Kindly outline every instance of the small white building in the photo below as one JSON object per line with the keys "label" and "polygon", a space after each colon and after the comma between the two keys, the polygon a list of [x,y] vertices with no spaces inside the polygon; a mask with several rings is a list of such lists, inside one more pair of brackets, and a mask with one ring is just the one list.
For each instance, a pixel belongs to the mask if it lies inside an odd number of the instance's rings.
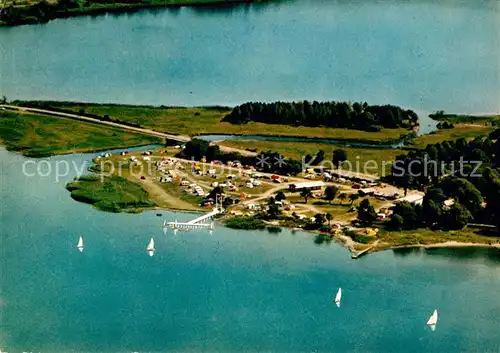
{"label": "small white building", "polygon": [[406,201],[413,204],[422,204],[424,195],[418,194],[411,194],[404,197],[398,199],[394,202],[398,203]]}
{"label": "small white building", "polygon": [[326,185],[323,181],[312,181],[310,182],[305,182],[294,184],[290,184],[289,189],[291,191],[299,191],[306,188],[313,190],[317,190],[320,189]]}

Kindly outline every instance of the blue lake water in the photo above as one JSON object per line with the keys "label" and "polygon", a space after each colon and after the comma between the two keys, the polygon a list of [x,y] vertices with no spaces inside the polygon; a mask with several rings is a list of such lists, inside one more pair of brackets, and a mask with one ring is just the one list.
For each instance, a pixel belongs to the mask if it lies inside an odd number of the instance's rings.
{"label": "blue lake water", "polygon": [[[232,231],[219,225],[212,237],[202,231],[164,235],[160,227],[162,220],[153,211],[136,215],[103,213],[71,199],[64,186],[76,173],[55,181],[55,175],[27,177],[23,173],[23,163],[33,160],[0,150],[0,350],[10,352],[124,352],[129,351],[224,352],[500,352],[500,254],[497,250],[479,249],[385,251],[352,262],[347,251],[337,244],[317,246],[311,234],[286,230],[278,233]],[[499,6],[497,1],[442,2],[418,1],[320,1],[304,0],[220,10],[191,9],[147,11],[126,15],[58,19],[47,24],[0,29],[0,92],[12,99],[47,99],[175,105],[234,104],[249,100],[330,99],[399,104],[421,113],[441,109],[452,112],[500,112],[500,79]],[[64,160],[88,167],[92,154],[52,157],[39,167],[43,174]],[[425,326],[426,319],[436,307],[441,316],[435,333]],[[151,259],[144,250],[151,236],[155,237],[157,252]],[[344,299],[339,309],[331,301],[338,287],[343,287]],[[79,234],[86,240],[83,254],[75,249]],[[193,215],[180,213],[176,219],[188,219]],[[175,215],[163,212],[167,220]]]}
{"label": "blue lake water", "polygon": [[[498,352],[500,348],[500,300],[500,251],[491,249],[415,250],[386,251],[351,261],[348,251],[336,243],[316,245],[312,234],[284,230],[277,235],[262,231],[234,231],[218,225],[214,235],[201,231],[164,235],[161,227],[162,219],[153,212],[138,214],[113,214],[100,212],[87,205],[73,201],[63,186],[74,177],[75,171],[56,182],[54,174],[44,175],[62,161],[79,166],[88,166],[92,155],[61,156],[40,160],[23,168],[26,162],[36,161],[0,149],[0,243],[0,311],[0,349],[9,352],[167,352],[451,352]],[[439,310],[440,320],[434,333],[424,323],[435,308]],[[163,219],[188,220],[193,214],[163,212]],[[343,288],[343,300],[340,309],[331,302],[338,286]],[[153,235],[157,250],[154,257],[149,257],[144,249]],[[75,248],[80,235],[84,237],[85,249],[82,254]],[[30,177],[24,174],[34,174],[38,165],[42,175]]]}
{"label": "blue lake water", "polygon": [[142,11],[134,14],[58,19],[47,24],[0,29],[0,92],[12,99],[46,99],[177,105],[235,104],[251,100],[355,100],[402,105],[423,113],[441,109],[451,112],[486,113],[500,111],[500,20],[500,6],[498,1],[428,1],[424,0],[396,1],[297,0],[215,10],[186,8],[175,10]]}

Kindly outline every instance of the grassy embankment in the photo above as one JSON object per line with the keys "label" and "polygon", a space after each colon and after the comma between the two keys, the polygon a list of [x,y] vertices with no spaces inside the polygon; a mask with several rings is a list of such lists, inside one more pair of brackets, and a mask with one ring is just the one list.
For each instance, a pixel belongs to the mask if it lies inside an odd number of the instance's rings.
{"label": "grassy embankment", "polygon": [[8,26],[46,22],[56,18],[72,17],[86,15],[95,15],[107,13],[119,13],[134,12],[144,9],[150,9],[166,7],[177,8],[181,6],[201,7],[206,6],[228,6],[246,3],[264,3],[272,0],[154,0],[120,1],[104,0],[94,1],[72,0],[48,0],[44,1],[36,0],[7,0],[2,6],[5,10],[1,13],[0,20],[0,26]]}
{"label": "grassy embankment", "polygon": [[224,122],[220,120],[232,110],[227,107],[192,107],[188,108],[178,107],[161,107],[108,104],[98,104],[63,102],[20,102],[13,102],[20,105],[33,105],[42,106],[46,109],[55,108],[77,113],[83,111],[88,114],[103,116],[107,115],[112,120],[136,124],[151,129],[172,134],[195,136],[202,134],[266,135],[273,136],[288,136],[312,138],[327,138],[357,142],[364,142],[381,143],[399,140],[402,135],[406,135],[410,132],[405,129],[383,129],[379,132],[369,132],[358,130],[335,128],[307,127],[295,127],[287,125],[272,125],[261,123],[251,123],[243,125],[238,125]]}
{"label": "grassy embankment", "polygon": [[489,245],[500,244],[500,239],[498,236],[498,232],[493,232],[481,231],[477,229],[467,227],[463,229],[455,231],[436,231],[429,229],[420,229],[408,231],[390,231],[382,230],[378,236],[379,242],[377,246],[378,249],[391,248],[401,246],[410,246],[429,245],[449,242],[481,244]]}
{"label": "grassy embankment", "polygon": [[[353,166],[352,171],[381,176],[390,174],[390,166],[397,156],[408,152],[400,149],[355,148],[329,144],[325,144],[301,142],[280,142],[252,140],[233,140],[231,141],[223,141],[218,144],[241,149],[246,149],[250,147],[259,151],[264,151],[271,150],[281,153],[283,156],[300,160],[308,154],[313,156],[320,150],[325,151],[325,160],[332,161],[333,150],[337,149],[341,149],[347,152],[348,160]],[[376,167],[372,168],[370,164],[364,164],[369,161],[374,161]],[[359,162],[359,168],[356,167]]]}
{"label": "grassy embankment", "polygon": [[0,110],[0,143],[6,146],[7,150],[19,152],[30,157],[44,157],[57,154],[78,153],[159,143],[161,139],[123,131],[118,129],[67,119],[35,114],[14,112]]}
{"label": "grassy embankment", "polygon": [[456,124],[476,124],[497,125],[500,121],[500,115],[475,115],[453,114],[448,114],[444,113],[442,114],[431,114],[430,117],[435,120],[444,122],[445,121],[450,122]]}
{"label": "grassy embankment", "polygon": [[429,144],[435,144],[448,140],[457,140],[461,138],[470,139],[480,136],[485,136],[495,129],[500,122],[500,115],[485,115],[481,116],[437,113],[435,114],[431,114],[432,119],[442,122],[447,122],[452,123],[456,126],[450,129],[440,129],[431,134],[420,136],[410,141],[409,148],[423,149]]}
{"label": "grassy embankment", "polygon": [[444,141],[457,140],[461,138],[464,138],[468,140],[480,136],[486,136],[496,128],[489,125],[465,124],[456,124],[454,128],[448,129],[440,129],[431,134],[419,136],[409,142],[408,148],[424,149],[429,144],[436,144]]}
{"label": "grassy embankment", "polygon": [[99,210],[111,212],[137,212],[147,208],[152,208],[156,206],[155,202],[151,201],[147,193],[140,185],[117,176],[107,177],[101,180],[100,176],[91,175],[81,177],[77,180],[66,185],[67,190],[71,192],[71,197],[78,201],[91,204]]}
{"label": "grassy embankment", "polygon": [[237,216],[233,217],[225,222],[226,227],[234,229],[243,230],[255,230],[264,229],[266,226],[265,222],[261,220],[254,217],[249,217]]}

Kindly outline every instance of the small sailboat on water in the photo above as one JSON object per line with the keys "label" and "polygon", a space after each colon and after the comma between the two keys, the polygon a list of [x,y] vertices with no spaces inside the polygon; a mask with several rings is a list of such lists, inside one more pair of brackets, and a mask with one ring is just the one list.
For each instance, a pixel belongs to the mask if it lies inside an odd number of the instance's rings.
{"label": "small sailboat on water", "polygon": [[83,252],[84,247],[83,243],[83,239],[81,235],[80,237],[77,245],[78,250],[81,252]]}
{"label": "small sailboat on water", "polygon": [[434,331],[435,330],[438,319],[438,314],[437,310],[434,310],[433,314],[431,315],[426,324]]}
{"label": "small sailboat on water", "polygon": [[147,249],[146,249],[149,255],[149,256],[153,256],[154,254],[155,249],[154,244],[154,240],[152,237],[147,247]]}
{"label": "small sailboat on water", "polygon": [[340,304],[342,296],[342,290],[343,289],[339,288],[336,295],[334,299],[334,301],[338,308],[339,306],[340,308]]}

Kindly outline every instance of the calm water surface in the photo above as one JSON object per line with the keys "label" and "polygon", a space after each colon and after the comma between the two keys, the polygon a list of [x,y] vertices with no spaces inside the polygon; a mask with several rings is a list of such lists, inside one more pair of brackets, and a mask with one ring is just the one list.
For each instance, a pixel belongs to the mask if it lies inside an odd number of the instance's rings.
{"label": "calm water surface", "polygon": [[[26,158],[0,150],[0,348],[8,352],[154,351],[261,352],[347,351],[360,352],[500,352],[500,255],[498,251],[479,249],[383,252],[352,262],[347,251],[335,244],[316,246],[311,235],[283,230],[278,236],[262,232],[239,232],[219,227],[213,236],[203,232],[164,235],[159,227],[162,221],[153,211],[136,215],[103,213],[71,200],[64,186],[74,173],[56,183],[51,176],[26,177],[21,170]],[[438,109],[461,112],[499,112],[499,10],[497,2],[455,2],[392,1],[303,1],[212,11],[188,9],[136,13],[131,15],[90,17],[57,20],[44,25],[0,28],[0,91],[11,98],[83,100],[87,101],[177,105],[236,104],[246,100],[307,99],[365,100],[369,102],[398,104],[423,112]],[[91,155],[51,157],[41,171],[62,160],[89,164]],[[425,328],[425,321],[436,307],[441,317],[435,333]],[[144,250],[150,237],[154,235],[158,252],[151,259]],[[330,301],[340,285],[345,295],[340,309]],[[85,237],[85,251],[80,253],[75,249],[79,234]],[[177,214],[178,219],[189,219],[190,214]],[[164,212],[168,220],[175,216]]]}
{"label": "calm water surface", "polygon": [[[284,230],[277,235],[261,232],[233,231],[219,225],[212,237],[203,231],[164,235],[160,226],[163,220],[150,211],[134,215],[104,213],[70,199],[64,185],[75,173],[56,183],[53,176],[26,177],[22,171],[23,163],[31,160],[0,149],[1,200],[0,305],[1,313],[0,348],[8,352],[34,351],[39,352],[166,352],[345,352],[498,352],[500,348],[500,252],[483,249],[385,251],[354,261],[339,244],[315,245],[311,234]],[[50,157],[40,168],[43,174],[61,160],[88,165],[92,155]],[[424,325],[435,307],[440,311],[440,320],[434,333]],[[344,298],[340,309],[331,302],[338,286],[343,288]],[[151,236],[155,237],[157,252],[151,259],[146,253],[145,248]],[[85,249],[82,254],[75,249],[79,234],[85,237]],[[163,213],[165,218],[189,219],[192,215]],[[27,173],[34,173],[34,166],[28,166]]]}
{"label": "calm water surface", "polygon": [[0,29],[0,92],[11,98],[68,100],[177,105],[235,104],[251,100],[288,100],[292,99],[331,100],[354,100],[402,105],[422,113],[442,109],[452,112],[500,113],[500,2],[484,0],[459,1],[393,0],[386,1],[366,0],[296,0],[270,4],[221,9],[191,9],[147,11],[125,15],[59,19],[46,24]]}

